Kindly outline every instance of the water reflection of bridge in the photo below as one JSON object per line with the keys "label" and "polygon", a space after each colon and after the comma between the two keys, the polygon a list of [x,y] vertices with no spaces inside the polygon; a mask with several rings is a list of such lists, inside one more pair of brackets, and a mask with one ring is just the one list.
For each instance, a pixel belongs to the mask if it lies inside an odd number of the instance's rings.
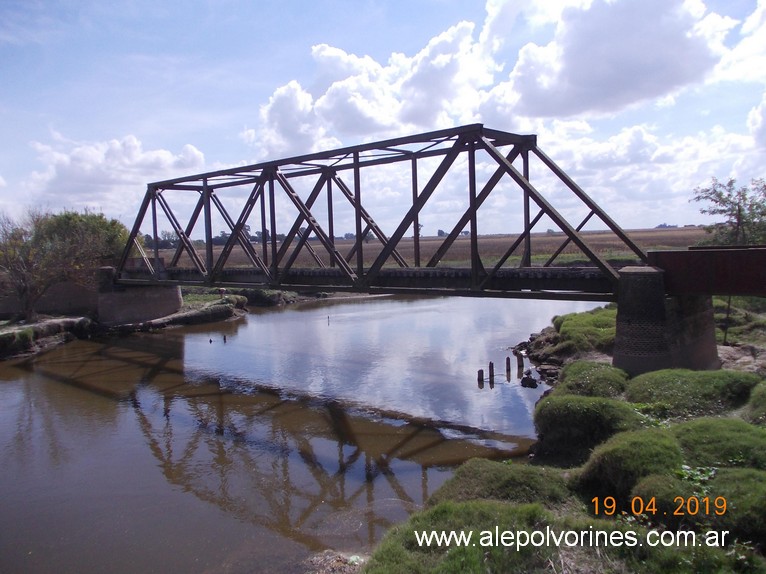
{"label": "water reflection of bridge", "polygon": [[[261,527],[312,550],[341,546],[366,547],[378,541],[383,531],[420,506],[446,476],[446,468],[473,456],[507,457],[513,447],[524,448],[530,440],[476,433],[458,438],[447,438],[443,428],[427,421],[408,421],[348,408],[336,401],[285,395],[275,390],[246,388],[200,374],[186,372],[183,363],[183,336],[166,333],[162,337],[142,335],[104,341],[81,341],[70,344],[59,361],[32,360],[20,365],[50,379],[108,397],[118,404],[130,406],[145,441],[168,483],[173,484],[240,521]],[[506,451],[482,443],[481,439],[506,440]]]}

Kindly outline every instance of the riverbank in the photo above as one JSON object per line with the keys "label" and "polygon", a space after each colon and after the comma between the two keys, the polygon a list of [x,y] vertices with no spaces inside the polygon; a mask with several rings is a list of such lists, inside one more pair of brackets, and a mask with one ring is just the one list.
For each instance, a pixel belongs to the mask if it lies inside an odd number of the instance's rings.
{"label": "riverbank", "polygon": [[136,323],[103,324],[88,317],[53,316],[41,315],[35,323],[6,321],[0,323],[0,360],[19,358],[34,355],[76,339],[100,335],[119,334],[154,331],[182,325],[189,325],[232,320],[244,315],[248,306],[278,306],[333,297],[326,293],[307,295],[274,290],[240,289],[221,293],[218,289],[200,288],[190,288],[183,291],[183,305],[179,311],[170,315]]}
{"label": "riverbank", "polygon": [[[754,338],[718,347],[724,370],[701,372],[668,369],[631,378],[611,365],[610,349],[615,335],[609,309],[554,318],[552,325],[515,348],[539,363],[554,388],[535,408],[534,419],[539,438],[535,454],[528,460],[492,461],[475,459],[459,467],[452,478],[429,498],[424,509],[388,532],[371,557],[363,572],[502,571],[609,572],[766,572],[766,380],[766,350],[757,343],[763,338],[762,315],[749,316],[749,325],[740,331]],[[431,532],[473,536],[473,543],[418,544],[415,533]],[[668,539],[680,531],[691,533],[699,544],[648,544],[652,536]],[[604,539],[596,544],[593,537],[601,535]]]}

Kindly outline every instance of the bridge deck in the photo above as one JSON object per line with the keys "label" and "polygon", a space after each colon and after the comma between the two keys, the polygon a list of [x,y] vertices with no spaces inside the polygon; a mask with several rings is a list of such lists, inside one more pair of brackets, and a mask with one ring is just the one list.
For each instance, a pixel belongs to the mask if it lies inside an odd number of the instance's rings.
{"label": "bridge deck", "polygon": [[173,268],[162,270],[159,279],[152,278],[148,271],[140,269],[124,273],[117,283],[126,284],[156,284],[205,285],[217,287],[255,287],[304,291],[324,290],[375,293],[387,293],[438,294],[522,298],[569,299],[605,301],[615,300],[613,283],[596,267],[534,267],[499,269],[492,278],[476,277],[470,268],[383,268],[370,280],[365,276],[350,279],[340,268],[294,268],[282,273],[274,280],[257,268],[226,268],[212,285],[193,268]]}

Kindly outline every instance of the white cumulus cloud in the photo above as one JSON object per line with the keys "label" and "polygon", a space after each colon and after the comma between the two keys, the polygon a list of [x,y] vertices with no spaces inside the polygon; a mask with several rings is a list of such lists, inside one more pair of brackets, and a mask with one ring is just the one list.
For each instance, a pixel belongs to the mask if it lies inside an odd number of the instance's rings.
{"label": "white cumulus cloud", "polygon": [[[122,214],[123,206],[138,204],[145,190],[147,182],[171,178],[203,170],[205,165],[204,154],[194,146],[187,144],[177,153],[162,149],[145,150],[139,139],[132,135],[106,141],[86,142],[76,142],[54,133],[51,143],[34,142],[33,146],[45,168],[33,173],[25,185],[27,191],[37,204],[45,206],[62,206],[72,209],[93,208],[113,217],[128,219],[130,214]],[[134,198],[127,204],[126,198]]]}

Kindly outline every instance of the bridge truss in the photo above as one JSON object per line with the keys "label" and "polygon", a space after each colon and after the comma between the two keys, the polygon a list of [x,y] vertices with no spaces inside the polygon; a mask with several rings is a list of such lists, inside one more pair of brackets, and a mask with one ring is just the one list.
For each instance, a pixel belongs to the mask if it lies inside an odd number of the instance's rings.
{"label": "bridge truss", "polygon": [[[296,290],[325,290],[394,293],[421,293],[564,299],[614,300],[619,272],[587,243],[581,232],[590,221],[600,222],[643,264],[648,260],[643,250],[561,169],[538,148],[536,136],[507,133],[476,124],[205,173],[149,184],[116,272],[119,284],[181,284],[219,286],[256,286]],[[547,223],[559,229],[560,245],[546,261],[532,261],[532,232]],[[498,239],[505,242],[499,255],[487,256],[480,223],[495,217],[510,231]],[[535,180],[557,189],[557,197],[569,208],[575,204],[585,216],[572,226],[530,179],[534,166]],[[421,236],[421,223],[426,216],[451,224],[437,238]],[[554,264],[561,254],[574,248],[584,255],[586,263],[578,267]],[[175,248],[161,253],[161,226],[169,226]],[[352,226],[344,241],[335,236],[341,226]],[[513,219],[521,219],[521,233],[511,234]],[[379,222],[393,219],[399,222],[389,231]],[[215,236],[214,223],[226,229]],[[142,234],[142,227],[149,225],[152,231]],[[380,202],[381,193],[392,201]]]}

